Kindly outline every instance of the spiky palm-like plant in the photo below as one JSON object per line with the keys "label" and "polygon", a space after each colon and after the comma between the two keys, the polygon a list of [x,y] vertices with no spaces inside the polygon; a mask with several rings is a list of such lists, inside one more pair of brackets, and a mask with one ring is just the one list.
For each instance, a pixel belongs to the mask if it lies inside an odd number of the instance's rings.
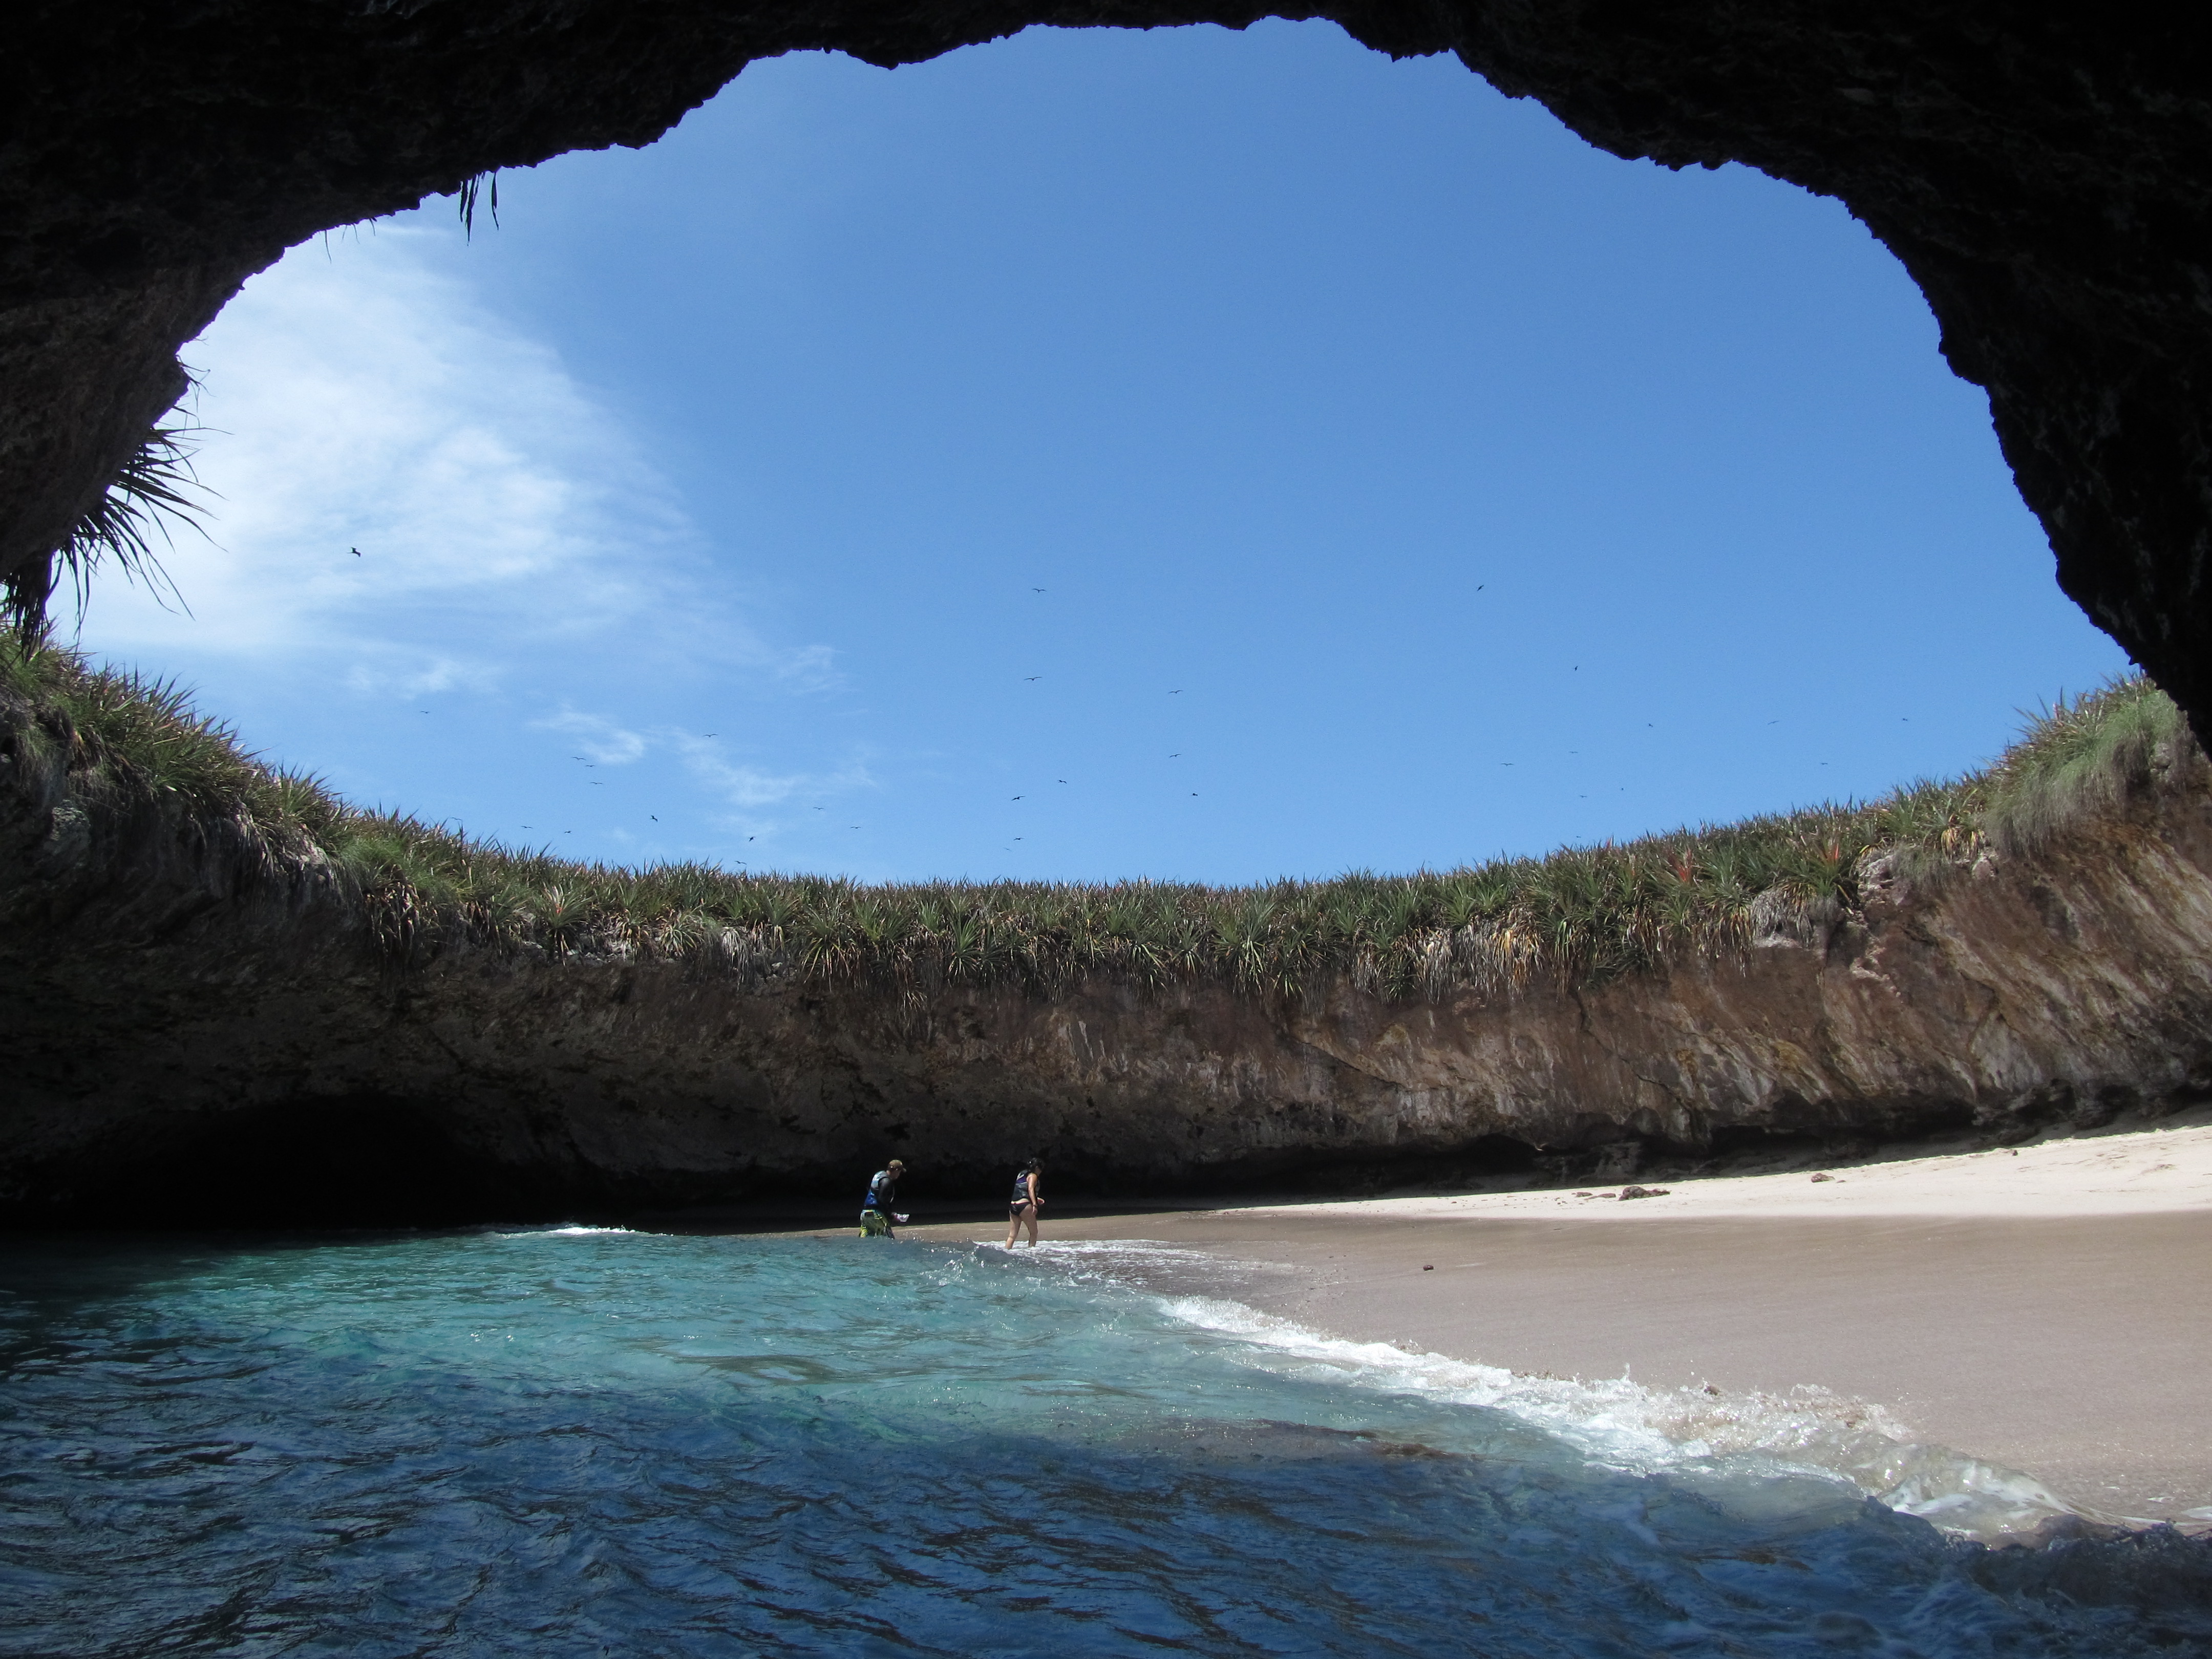
{"label": "spiky palm-like plant", "polygon": [[480,200],[486,204],[495,228],[498,222],[497,171],[493,171],[471,176],[464,181],[455,194],[458,215],[465,228],[465,235],[472,237],[474,216]]}
{"label": "spiky palm-like plant", "polygon": [[2212,789],[2206,763],[2174,705],[2135,677],[2042,713],[1993,768],[1954,781],[1913,783],[1874,803],[1818,805],[1791,813],[1398,878],[1355,871],[1329,880],[1237,889],[1139,880],[1104,885],[951,882],[872,887],[818,876],[757,874],[693,864],[634,871],[473,841],[457,828],[348,805],[315,780],[273,769],[242,749],[228,728],[196,714],[179,687],[93,665],[46,637],[0,629],[0,709],[42,764],[64,764],[90,796],[210,816],[294,852],[314,847],[356,884],[374,935],[409,958],[453,939],[543,946],[556,954],[616,949],[772,969],[800,982],[1060,986],[1097,972],[1152,987],[1214,985],[1291,999],[1338,977],[1386,998],[1512,994],[1539,983],[1591,982],[1741,951],[1780,916],[1850,909],[1875,860],[1913,883],[1948,879],[1985,855],[2031,846],[2148,790]]}
{"label": "spiky palm-like plant", "polygon": [[65,578],[74,592],[78,612],[82,615],[94,572],[109,562],[129,580],[143,580],[159,600],[165,592],[181,607],[185,601],[154,551],[154,536],[173,545],[167,522],[173,519],[204,534],[200,521],[205,490],[191,465],[192,427],[172,425],[154,427],[97,503],[77,521],[64,541],[41,561],[11,573],[0,584],[0,612],[27,643],[45,628],[51,600]]}

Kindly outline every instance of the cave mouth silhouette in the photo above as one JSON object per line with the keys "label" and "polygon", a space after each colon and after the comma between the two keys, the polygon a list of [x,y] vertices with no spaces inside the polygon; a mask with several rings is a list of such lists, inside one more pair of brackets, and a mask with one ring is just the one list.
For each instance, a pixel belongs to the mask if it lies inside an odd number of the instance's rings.
{"label": "cave mouth silhouette", "polygon": [[[1672,167],[1739,162],[1845,204],[1901,262],[1930,305],[1950,367],[1984,391],[2014,479],[2052,542],[2061,586],[2212,735],[2212,110],[2204,70],[2212,26],[2179,8],[2119,16],[2040,0],[2002,9],[1881,0],[1847,9],[1792,0],[1758,6],[1691,0],[1664,9],[1347,2],[1310,9],[1146,0],[1085,5],[796,0],[741,9],[713,0],[419,0],[302,9],[295,0],[226,0],[160,12],[117,0],[27,0],[12,13],[0,141],[0,578],[33,582],[186,388],[178,355],[252,276],[319,232],[378,218],[572,149],[649,144],[752,61],[799,50],[836,51],[890,67],[1039,25],[1146,27],[1328,17],[1364,45],[1397,56],[1449,52],[1506,94],[1533,97],[1599,149]],[[112,1147],[73,1184],[72,1218],[131,1226],[313,1222],[368,1225],[547,1215],[557,1200],[469,1151],[423,1102],[364,1097],[257,1109],[165,1146]]]}
{"label": "cave mouth silhouette", "polygon": [[55,1184],[69,1194],[21,1224],[119,1231],[308,1231],[436,1226],[564,1218],[575,1202],[538,1172],[518,1172],[466,1150],[453,1138],[441,1112],[423,1103],[372,1096],[283,1101],[225,1115],[170,1122],[119,1158],[111,1153]]}
{"label": "cave mouth silhouette", "polygon": [[1011,0],[914,7],[860,0],[731,9],[718,0],[492,0],[301,9],[290,0],[231,0],[155,16],[118,0],[31,0],[13,20],[0,201],[0,580],[33,585],[187,385],[176,356],[252,275],[318,232],[379,217],[573,149],[648,144],[754,60],[801,50],[836,51],[890,67],[1039,25],[1139,27],[1328,17],[1360,43],[1397,57],[1449,52],[1509,95],[1533,96],[1598,149],[1675,167],[1738,161],[1844,203],[1902,262],[1931,305],[1952,368],[1984,389],[2021,493],[2051,538],[2061,586],[2185,709],[2201,738],[2212,729],[2212,110],[2202,73],[2211,27],[2185,11],[2094,15],[2047,0],[2002,11],[1884,0],[1844,10],[1802,0],[1752,8],[1711,0],[1648,9],[1371,0],[1313,8],[1139,0],[1073,9]]}
{"label": "cave mouth silhouette", "polygon": [[[451,1112],[434,1103],[371,1094],[282,1100],[235,1112],[175,1119],[143,1135],[125,1157],[103,1147],[70,1170],[44,1172],[52,1199],[10,1215],[10,1230],[213,1233],[314,1232],[584,1222],[687,1228],[713,1225],[758,1211],[786,1225],[843,1225],[860,1158],[805,1167],[769,1182],[670,1171],[618,1180],[591,1169],[539,1158],[514,1165],[470,1149],[452,1132]],[[1363,1195],[1404,1187],[1430,1188],[1538,1171],[1540,1149],[1510,1134],[1488,1133],[1460,1146],[1346,1158],[1300,1152],[1249,1156],[1166,1180],[1156,1170],[1116,1170],[1110,1153],[1073,1149],[1052,1159],[1056,1190],[1079,1205],[1148,1204],[1188,1194],[1312,1197]],[[987,1211],[995,1218],[1006,1180],[1001,1167],[955,1164],[916,1169],[908,1188],[915,1206],[954,1220]]]}

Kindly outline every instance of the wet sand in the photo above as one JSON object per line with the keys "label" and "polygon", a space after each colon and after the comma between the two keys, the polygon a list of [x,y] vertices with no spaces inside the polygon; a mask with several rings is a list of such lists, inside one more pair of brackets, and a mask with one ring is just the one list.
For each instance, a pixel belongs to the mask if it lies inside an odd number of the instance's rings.
{"label": "wet sand", "polygon": [[[1912,1436],[2034,1474],[2071,1503],[2132,1518],[2212,1518],[2212,1126],[2065,1139],[2008,1151],[1843,1168],[1822,1182],[1802,1172],[1671,1183],[1667,1197],[1620,1200],[1614,1188],[1190,1210],[1046,1221],[1046,1237],[1154,1239],[1275,1267],[1243,1280],[1241,1299],[1328,1334],[1402,1345],[1526,1372],[1781,1393],[1805,1384],[1880,1405]],[[909,1229],[910,1237],[1003,1239],[1004,1223]]]}

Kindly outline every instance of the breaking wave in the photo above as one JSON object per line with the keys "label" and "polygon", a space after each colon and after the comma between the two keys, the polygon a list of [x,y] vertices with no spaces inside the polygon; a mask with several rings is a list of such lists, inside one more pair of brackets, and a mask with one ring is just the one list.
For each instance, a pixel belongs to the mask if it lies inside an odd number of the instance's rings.
{"label": "breaking wave", "polygon": [[[571,1659],[605,1655],[1441,1655],[1566,1659],[1608,1655],[2122,1656],[2212,1651],[2212,1552],[2169,1530],[2101,1536],[2020,1478],[1899,1441],[1875,1413],[1819,1397],[1751,1401],[1536,1377],[1324,1337],[1252,1311],[1212,1259],[1138,1242],[1006,1254],[843,1238],[732,1238],[560,1228],[224,1243],[191,1240],[0,1242],[0,1652],[61,1659],[455,1653]],[[2039,1514],[2077,1530],[2040,1548],[1986,1548]]]}

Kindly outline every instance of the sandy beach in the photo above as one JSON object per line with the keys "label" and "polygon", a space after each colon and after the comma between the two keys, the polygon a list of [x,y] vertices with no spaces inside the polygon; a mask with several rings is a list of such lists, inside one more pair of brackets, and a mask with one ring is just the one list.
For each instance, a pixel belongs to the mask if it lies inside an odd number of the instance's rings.
{"label": "sandy beach", "polygon": [[[1376,1340],[1527,1372],[1781,1395],[1808,1387],[1879,1407],[1905,1435],[2035,1475],[2070,1504],[2129,1518],[2200,1522],[2212,1516],[2212,1414],[2203,1403],[2203,1380],[2212,1374],[2212,1123],[2087,1134],[2001,1149],[1760,1175],[1662,1182],[1663,1195],[1622,1200],[1620,1186],[1217,1208],[1045,1221],[1048,1241],[1142,1237],[1263,1266],[1239,1294],[1254,1305],[1335,1336]],[[909,1229],[919,1237],[1002,1239],[1003,1223]]]}

